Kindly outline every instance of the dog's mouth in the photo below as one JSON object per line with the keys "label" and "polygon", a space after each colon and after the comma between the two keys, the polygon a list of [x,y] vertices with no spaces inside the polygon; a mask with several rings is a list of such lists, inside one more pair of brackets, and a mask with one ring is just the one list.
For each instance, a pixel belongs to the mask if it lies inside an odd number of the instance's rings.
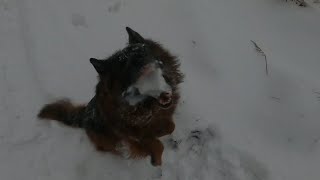
{"label": "dog's mouth", "polygon": [[159,106],[163,108],[163,109],[167,109],[167,108],[171,107],[172,103],[173,105],[172,97],[172,93],[165,92],[163,93],[159,96],[158,101]]}
{"label": "dog's mouth", "polygon": [[135,105],[149,97],[150,97],[156,100],[161,108],[168,108],[173,104],[172,101],[172,88],[168,85],[163,76],[161,68],[155,63],[148,63],[150,64],[146,64],[142,69],[141,67],[140,75],[136,82],[131,85],[126,91],[124,94],[125,99],[129,102],[130,105]]}

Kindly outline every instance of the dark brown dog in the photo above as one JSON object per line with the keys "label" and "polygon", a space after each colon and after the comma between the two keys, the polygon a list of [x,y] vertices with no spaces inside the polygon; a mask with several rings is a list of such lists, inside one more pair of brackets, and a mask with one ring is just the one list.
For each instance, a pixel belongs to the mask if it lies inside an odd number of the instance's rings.
{"label": "dark brown dog", "polygon": [[[136,32],[127,27],[126,29],[129,36],[129,43],[124,49],[117,52],[105,60],[98,60],[91,57],[90,61],[99,75],[99,81],[96,87],[96,93],[94,98],[86,105],[81,105],[77,106],[72,104],[67,100],[61,100],[44,106],[38,116],[44,119],[51,119],[56,120],[73,127],[79,127],[85,129],[89,138],[99,151],[106,151],[129,158],[135,158],[151,156],[151,162],[154,166],[162,164],[163,143],[157,138],[170,134],[174,131],[175,127],[173,120],[173,115],[179,100],[178,85],[183,81],[183,76],[179,69],[179,64],[177,58],[172,55],[159,44],[149,39],[145,39]],[[161,73],[166,88],[150,89],[158,91],[146,91],[146,94],[142,94],[142,89],[135,85],[146,76],[156,70]],[[133,103],[130,98],[135,99]]]}

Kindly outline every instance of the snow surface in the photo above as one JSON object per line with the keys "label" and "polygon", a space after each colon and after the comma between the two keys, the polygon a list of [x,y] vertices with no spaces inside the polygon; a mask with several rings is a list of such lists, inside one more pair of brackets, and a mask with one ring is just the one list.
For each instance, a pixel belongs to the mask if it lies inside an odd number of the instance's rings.
{"label": "snow surface", "polygon": [[[0,177],[4,180],[37,179],[42,180],[127,179],[212,180],[263,180],[267,179],[286,180],[318,180],[320,176],[320,70],[320,22],[319,4],[315,3],[305,8],[298,7],[292,1],[278,0],[96,0],[0,0],[0,96],[1,100],[0,111]],[[55,122],[43,122],[35,117],[42,105],[60,97],[68,97],[79,103],[86,103],[93,97],[96,74],[89,62],[90,57],[104,57],[125,46],[127,39],[125,26],[129,26],[143,35],[157,40],[181,58],[183,72],[187,75],[182,87],[182,100],[175,117],[176,129],[173,135],[162,139],[165,145],[162,168],[151,167],[148,159],[134,161],[95,151],[82,130],[68,128]],[[251,40],[255,41],[267,56],[269,73],[266,77],[264,58],[256,52]]]}

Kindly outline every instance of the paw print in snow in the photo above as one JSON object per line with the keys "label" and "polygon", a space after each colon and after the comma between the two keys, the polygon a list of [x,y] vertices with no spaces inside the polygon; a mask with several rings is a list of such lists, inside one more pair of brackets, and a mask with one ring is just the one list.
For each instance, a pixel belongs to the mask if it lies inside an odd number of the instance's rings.
{"label": "paw print in snow", "polygon": [[191,131],[187,139],[187,141],[189,144],[189,150],[197,154],[201,154],[202,152],[203,147],[205,146],[207,142],[211,140],[215,137],[214,132],[212,129],[208,128],[204,130],[195,130]]}
{"label": "paw print in snow", "polygon": [[179,146],[182,141],[183,140],[175,140],[174,138],[170,137],[166,142],[166,143],[168,146],[170,148],[176,151],[177,150],[179,149]]}
{"label": "paw print in snow", "polygon": [[85,16],[81,15],[82,14],[74,13],[76,14],[72,14],[71,18],[71,22],[74,27],[88,27]]}
{"label": "paw print in snow", "polygon": [[113,13],[119,12],[120,9],[122,4],[121,2],[115,2],[114,4],[108,7],[108,12]]}

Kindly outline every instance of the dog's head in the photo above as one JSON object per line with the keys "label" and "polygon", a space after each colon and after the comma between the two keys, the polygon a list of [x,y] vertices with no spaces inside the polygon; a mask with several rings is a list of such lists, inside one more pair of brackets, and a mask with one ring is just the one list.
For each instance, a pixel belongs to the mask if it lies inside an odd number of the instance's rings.
{"label": "dog's head", "polygon": [[126,29],[129,36],[129,41],[127,46],[123,49],[117,52],[105,60],[99,60],[91,57],[90,61],[98,73],[100,78],[100,83],[105,91],[114,97],[120,100],[126,100],[131,106],[147,99],[152,99],[158,101],[160,107],[169,107],[172,102],[172,95],[176,89],[178,84],[182,81],[182,75],[179,70],[179,65],[175,57],[171,55],[157,43],[151,40],[145,39],[139,34],[128,27]]}

